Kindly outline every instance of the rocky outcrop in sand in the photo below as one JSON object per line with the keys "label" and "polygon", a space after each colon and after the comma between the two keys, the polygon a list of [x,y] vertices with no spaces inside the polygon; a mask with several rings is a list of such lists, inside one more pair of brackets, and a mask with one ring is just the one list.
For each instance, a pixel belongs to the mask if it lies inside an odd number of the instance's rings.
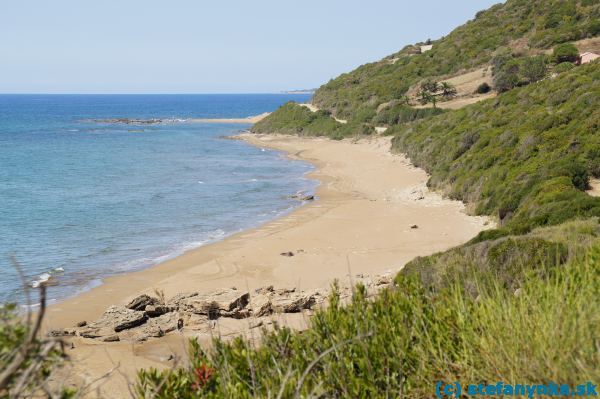
{"label": "rocky outcrop in sand", "polygon": [[[297,313],[326,305],[330,290],[297,291],[293,288],[282,288],[276,289],[272,286],[258,288],[252,292],[230,288],[206,293],[200,292],[180,293],[167,300],[144,294],[136,297],[125,306],[110,306],[99,319],[92,322],[81,322],[71,329],[59,330],[49,333],[55,336],[75,336],[105,342],[132,341],[145,341],[151,338],[159,338],[170,332],[185,329],[191,331],[205,332],[211,329],[211,323],[220,318],[245,319],[251,318],[248,325],[253,328],[271,324],[267,318],[275,314],[290,313]],[[366,286],[368,295],[375,295],[378,291],[392,285],[392,275],[377,276],[372,278],[361,274],[355,276],[355,282],[361,282]],[[352,293],[350,287],[342,287],[339,292],[343,300],[349,298]]]}

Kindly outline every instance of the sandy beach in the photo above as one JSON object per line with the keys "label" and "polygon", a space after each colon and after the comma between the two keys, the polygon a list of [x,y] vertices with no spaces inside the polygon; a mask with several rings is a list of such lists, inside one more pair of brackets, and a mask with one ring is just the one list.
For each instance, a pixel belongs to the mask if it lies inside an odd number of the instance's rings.
{"label": "sandy beach", "polygon": [[[47,328],[64,328],[83,320],[90,321],[101,315],[109,305],[123,304],[140,293],[151,293],[156,289],[163,291],[167,297],[186,291],[208,291],[235,286],[250,290],[268,285],[301,289],[316,289],[330,286],[334,278],[347,281],[357,273],[372,274],[395,273],[414,257],[434,253],[463,243],[493,224],[485,218],[466,215],[462,203],[445,199],[426,188],[427,175],[402,156],[391,154],[389,138],[382,137],[366,139],[356,142],[350,140],[334,141],[326,139],[283,136],[263,136],[244,134],[239,137],[253,145],[281,150],[293,158],[311,162],[317,169],[308,177],[321,181],[315,199],[289,214],[259,227],[233,235],[222,241],[196,249],[150,269],[109,278],[100,287],[50,307],[47,320]],[[130,342],[104,343],[73,337],[74,349],[67,350],[75,366],[67,372],[89,383],[111,370],[116,369],[100,388],[103,394],[116,398],[127,392],[123,385],[135,378],[135,370],[144,367],[170,367],[173,363],[171,355],[183,353],[186,337],[197,336],[207,341],[215,334],[228,335],[235,334],[243,320],[222,321],[215,331],[174,333],[142,343]],[[287,251],[297,251],[297,256],[287,257],[279,255]],[[295,325],[299,321],[291,318],[288,323]]]}

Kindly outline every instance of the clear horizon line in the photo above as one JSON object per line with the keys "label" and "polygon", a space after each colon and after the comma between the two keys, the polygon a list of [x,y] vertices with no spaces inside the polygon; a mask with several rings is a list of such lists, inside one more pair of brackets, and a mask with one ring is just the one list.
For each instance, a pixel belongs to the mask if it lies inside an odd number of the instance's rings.
{"label": "clear horizon line", "polygon": [[285,94],[310,94],[313,90],[283,90],[285,91],[261,92],[116,92],[112,93],[94,92],[0,92],[0,95],[252,95]]}

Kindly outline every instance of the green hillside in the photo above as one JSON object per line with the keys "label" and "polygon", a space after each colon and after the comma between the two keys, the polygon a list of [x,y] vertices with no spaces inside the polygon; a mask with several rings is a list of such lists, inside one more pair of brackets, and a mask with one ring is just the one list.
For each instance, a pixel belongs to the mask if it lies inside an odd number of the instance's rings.
{"label": "green hillside", "polygon": [[[253,133],[264,134],[276,133],[285,134],[294,134],[304,136],[325,136],[335,139],[341,139],[345,137],[359,135],[367,135],[375,133],[373,125],[367,122],[373,115],[365,115],[353,118],[346,124],[336,121],[328,110],[320,110],[312,113],[307,107],[296,104],[289,101],[274,112],[270,116],[255,124],[251,129]],[[376,118],[380,123],[393,124],[405,123],[440,114],[444,110],[431,108],[417,109],[402,104],[398,104],[378,114]]]}
{"label": "green hillside", "polygon": [[443,38],[434,41],[432,50],[418,55],[418,46],[407,46],[400,51],[380,61],[364,65],[349,73],[343,74],[320,87],[311,101],[320,108],[329,110],[344,120],[353,118],[357,112],[364,112],[390,100],[402,98],[410,87],[425,78],[444,76],[473,68],[489,62],[495,54],[499,54],[517,47],[516,52],[522,52],[524,45],[535,48],[549,48],[556,44],[600,35],[600,2],[593,0],[509,0],[504,4],[499,4],[487,10],[479,12],[474,19],[459,27]]}
{"label": "green hillside", "polygon": [[576,68],[549,79],[504,93],[496,98],[414,123],[395,126],[388,132],[394,136],[393,149],[408,154],[412,162],[431,173],[428,185],[453,197],[469,203],[475,213],[497,216],[505,231],[525,232],[536,226],[554,224],[576,217],[600,216],[600,199],[585,194],[590,176],[600,177],[600,63],[594,63]]}

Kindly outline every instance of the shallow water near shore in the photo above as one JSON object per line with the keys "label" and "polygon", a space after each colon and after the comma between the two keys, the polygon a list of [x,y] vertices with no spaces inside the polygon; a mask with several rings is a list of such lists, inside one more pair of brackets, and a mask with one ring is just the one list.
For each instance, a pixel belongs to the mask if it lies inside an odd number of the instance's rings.
{"label": "shallow water near shore", "polygon": [[[58,284],[50,289],[51,301],[68,297],[100,283],[104,277],[150,266],[204,244],[273,219],[301,204],[287,196],[299,191],[312,192],[317,183],[303,176],[313,168],[308,163],[290,160],[280,152],[249,146],[244,142],[222,139],[246,127],[241,125],[194,123],[180,121],[190,118],[241,118],[273,110],[288,100],[306,101],[309,95],[166,95],[96,96],[0,95],[0,301],[15,300],[23,302],[22,283],[10,262],[11,254],[19,261],[27,284],[34,282],[47,272]],[[171,122],[149,125],[93,123],[89,120],[110,118],[167,119]]]}

